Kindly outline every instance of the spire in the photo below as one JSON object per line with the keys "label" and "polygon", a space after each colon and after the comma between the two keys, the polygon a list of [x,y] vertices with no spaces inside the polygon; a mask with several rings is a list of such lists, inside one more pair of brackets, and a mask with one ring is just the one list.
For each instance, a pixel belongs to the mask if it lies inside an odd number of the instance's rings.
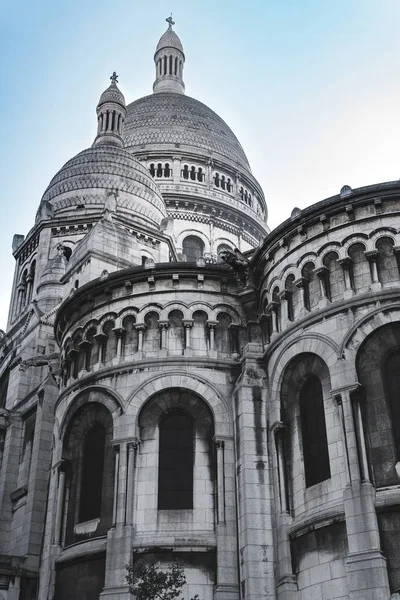
{"label": "spire", "polygon": [[156,78],[153,87],[154,93],[165,92],[184,93],[185,88],[183,80],[183,69],[185,61],[185,57],[181,41],[173,29],[174,22],[171,15],[166,20],[168,24],[168,28],[159,40],[154,57],[156,72]]}
{"label": "spire", "polygon": [[117,86],[118,78],[115,70],[110,78],[111,84],[102,94],[96,109],[98,120],[98,129],[96,138],[93,145],[114,145],[119,147],[123,147],[122,133],[123,125],[126,115],[126,110],[125,99],[122,93]]}

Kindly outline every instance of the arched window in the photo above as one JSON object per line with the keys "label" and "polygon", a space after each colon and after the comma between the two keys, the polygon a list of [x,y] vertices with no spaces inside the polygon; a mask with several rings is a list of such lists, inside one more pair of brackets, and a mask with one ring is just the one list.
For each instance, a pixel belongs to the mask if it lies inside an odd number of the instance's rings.
{"label": "arched window", "polygon": [[327,297],[333,301],[343,299],[343,293],[345,290],[345,284],[343,270],[338,261],[338,254],[334,251],[327,253],[323,260],[323,264],[327,269]]}
{"label": "arched window", "polygon": [[138,333],[135,327],[135,318],[132,314],[124,318],[122,325],[124,329],[123,346],[123,354],[125,358],[131,357],[137,352],[138,348]]}
{"label": "arched window", "polygon": [[288,317],[289,321],[294,321],[294,298],[296,291],[296,286],[294,285],[295,277],[292,273],[286,279],[285,284],[285,288],[287,291],[287,303]]}
{"label": "arched window", "polygon": [[83,448],[80,504],[79,519],[81,523],[87,521],[101,517],[102,491],[104,462],[106,433],[105,428],[97,422],[87,433],[84,440]]}
{"label": "arched window", "polygon": [[361,243],[354,243],[348,250],[348,254],[351,259],[351,268],[350,272],[353,290],[357,293],[360,292],[366,292],[369,290],[371,283],[370,267],[367,259],[365,255],[365,246]]}
{"label": "arched window", "polygon": [[227,180],[227,191],[230,192],[232,191],[232,187],[231,180],[229,177]]}
{"label": "arched window", "polygon": [[164,58],[164,64],[163,75],[166,75],[167,73],[167,56],[162,57]]}
{"label": "arched window", "polygon": [[217,317],[217,322],[215,336],[216,351],[226,354],[231,354],[232,351],[230,331],[229,327],[232,321],[231,317],[226,313],[219,313]]}
{"label": "arched window", "polygon": [[190,170],[190,179],[193,181],[197,180],[196,179],[196,169],[193,165]]}
{"label": "arched window", "polygon": [[312,376],[307,379],[300,391],[300,398],[299,402],[304,464],[306,487],[310,487],[320,482],[330,478],[330,468],[324,406],[321,381],[316,377]]}
{"label": "arched window", "polygon": [[184,337],[183,315],[181,311],[177,310],[172,310],[168,316],[169,325],[168,332],[168,352],[177,355],[181,355],[183,354],[185,338]]}
{"label": "arched window", "polygon": [[214,179],[214,183],[216,187],[220,187],[220,178],[219,173],[215,173]]}
{"label": "arched window", "polygon": [[304,304],[307,309],[311,310],[316,307],[320,298],[320,287],[318,279],[315,273],[315,265],[311,262],[307,262],[304,266],[302,270],[302,276],[304,279]]}
{"label": "arched window", "polygon": [[163,176],[163,168],[162,163],[158,163],[157,165],[156,176],[159,178]]}
{"label": "arched window", "polygon": [[188,179],[189,177],[189,172],[188,165],[184,165],[182,172],[182,175],[183,179]]}
{"label": "arched window", "polygon": [[187,262],[194,262],[204,254],[204,243],[199,237],[195,236],[187,236],[183,241],[183,253],[185,256]]}
{"label": "arched window", "polygon": [[175,76],[177,76],[178,66],[178,59],[179,58],[175,57],[174,73]]}
{"label": "arched window", "polygon": [[217,248],[217,257],[218,255],[217,262],[221,263],[222,262],[223,262],[222,258],[219,255],[221,252],[228,251],[232,252],[232,246],[231,248],[228,244],[222,243],[224,244],[220,244]]}
{"label": "arched window", "polygon": [[116,357],[117,345],[117,339],[114,331],[115,325],[114,321],[107,321],[103,328],[103,332],[105,336],[103,343],[103,350],[102,355],[103,359],[103,363],[110,363]]}
{"label": "arched window", "polygon": [[151,176],[154,177],[155,177],[155,165],[156,164],[152,163],[151,162],[149,171]]}
{"label": "arched window", "polygon": [[192,347],[194,355],[204,355],[207,350],[207,343],[208,339],[207,330],[207,314],[203,311],[196,311],[193,313],[192,342]]}
{"label": "arched window", "polygon": [[170,177],[171,175],[171,171],[169,163],[166,163],[165,165],[164,172],[164,176],[166,177]]}
{"label": "arched window", "polygon": [[197,179],[199,182],[203,182],[203,171],[201,167],[198,170],[197,175]]}
{"label": "arched window", "polygon": [[399,400],[400,378],[400,350],[398,349],[389,355],[386,360],[384,366],[384,372],[386,395],[390,408],[392,420],[392,429],[396,448],[397,460],[400,460],[400,405]]}
{"label": "arched window", "polygon": [[169,74],[173,75],[173,58],[170,54],[169,59]]}
{"label": "arched window", "polygon": [[159,315],[155,312],[151,312],[146,315],[145,320],[145,324],[146,326],[144,334],[143,346],[143,350],[148,356],[154,355],[159,352],[161,340],[160,336],[159,319]]}
{"label": "arched window", "polygon": [[27,300],[28,304],[31,301],[33,293],[34,287],[35,276],[36,268],[36,261],[34,260],[31,265],[30,267],[29,274],[27,280],[28,289],[27,290]]}
{"label": "arched window", "polygon": [[226,188],[226,183],[225,176],[222,176],[221,179],[221,189],[225,190]]}
{"label": "arched window", "polygon": [[161,422],[159,429],[159,467],[158,490],[158,510],[166,510],[193,509],[193,469],[194,433],[192,420],[184,413],[173,413],[167,415]]}
{"label": "arched window", "polygon": [[377,265],[379,280],[383,286],[395,282],[399,283],[399,271],[395,254],[394,253],[394,243],[392,239],[388,237],[383,237],[378,240],[376,244],[376,249],[378,250]]}
{"label": "arched window", "polygon": [[85,352],[85,369],[89,371],[91,367],[98,362],[98,353],[99,349],[94,336],[96,335],[96,328],[94,327],[90,327],[86,334],[85,345],[84,344]]}

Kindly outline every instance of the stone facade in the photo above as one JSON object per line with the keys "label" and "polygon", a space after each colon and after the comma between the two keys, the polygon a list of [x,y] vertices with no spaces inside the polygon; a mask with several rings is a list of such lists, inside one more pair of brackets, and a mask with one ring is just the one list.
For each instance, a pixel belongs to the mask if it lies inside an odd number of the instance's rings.
{"label": "stone facade", "polygon": [[206,106],[184,95],[183,72],[185,58],[183,47],[171,24],[156,48],[154,93],[127,106],[114,74],[97,107],[98,131],[93,146],[70,160],[51,181],[41,201],[35,225],[27,236],[14,235],[13,248],[16,266],[7,332],[0,336],[0,596],[9,600],[127,600],[132,598],[125,580],[127,562],[155,560],[165,567],[180,559],[186,572],[185,600],[197,594],[204,600],[386,600],[400,596],[400,413],[397,402],[400,379],[400,184],[393,182],[352,190],[346,185],[339,195],[292,214],[291,218],[269,233],[265,199],[239,142],[226,124]]}

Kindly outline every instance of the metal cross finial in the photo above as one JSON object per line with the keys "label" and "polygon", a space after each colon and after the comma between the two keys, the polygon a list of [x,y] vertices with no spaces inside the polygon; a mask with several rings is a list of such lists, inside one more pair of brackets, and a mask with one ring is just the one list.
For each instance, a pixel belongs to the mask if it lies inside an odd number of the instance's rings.
{"label": "metal cross finial", "polygon": [[173,28],[172,27],[175,23],[172,18],[172,12],[170,16],[171,17],[169,17],[165,20],[167,21],[169,25],[169,29]]}
{"label": "metal cross finial", "polygon": [[114,84],[118,83],[118,76],[115,71],[114,71],[111,77],[110,78],[111,82]]}

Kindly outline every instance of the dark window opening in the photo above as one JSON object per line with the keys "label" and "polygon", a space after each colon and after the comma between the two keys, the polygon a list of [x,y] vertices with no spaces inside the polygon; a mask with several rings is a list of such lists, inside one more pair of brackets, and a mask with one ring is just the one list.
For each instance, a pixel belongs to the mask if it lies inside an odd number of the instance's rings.
{"label": "dark window opening", "polygon": [[162,177],[163,175],[163,171],[162,164],[160,163],[158,163],[157,167],[156,176],[158,177]]}
{"label": "dark window opening", "polygon": [[190,179],[194,181],[196,180],[196,170],[194,166],[192,166],[190,172]]}
{"label": "dark window opening", "polygon": [[169,74],[171,74],[172,76],[173,70],[172,64],[173,58],[170,54],[169,59]]}
{"label": "dark window opening", "polygon": [[149,171],[152,177],[155,177],[155,166],[153,162],[150,166],[150,167]]}
{"label": "dark window opening", "polygon": [[106,432],[104,427],[100,424],[95,424],[88,432],[85,438],[83,450],[82,472],[80,500],[80,522],[82,522],[101,517],[102,490]]}
{"label": "dark window opening", "polygon": [[193,424],[190,418],[184,414],[169,414],[162,422],[160,426],[159,455],[158,507],[159,510],[172,509],[193,509],[193,453],[194,449],[193,440]]}
{"label": "dark window opening", "polygon": [[204,181],[203,180],[203,173],[202,168],[199,168],[198,171],[197,176],[197,180],[200,182]]}
{"label": "dark window opening", "polygon": [[385,383],[386,391],[391,413],[392,421],[392,429],[396,447],[397,460],[399,460],[400,454],[400,404],[398,399],[400,386],[400,350],[396,350],[394,353],[390,354],[385,363],[384,367]]}
{"label": "dark window opening", "polygon": [[169,163],[167,163],[165,164],[164,175],[166,177],[170,177],[171,175],[171,171]]}
{"label": "dark window opening", "polygon": [[214,181],[216,187],[220,187],[220,180],[219,173],[215,173],[214,180]]}
{"label": "dark window opening", "polygon": [[187,236],[183,241],[183,253],[186,257],[186,262],[194,262],[204,254],[204,244],[201,239],[195,236]]}
{"label": "dark window opening", "polygon": [[189,177],[189,172],[187,164],[186,166],[185,164],[182,172],[182,175],[184,179],[188,179]]}
{"label": "dark window opening", "polygon": [[306,487],[310,487],[320,482],[330,478],[330,468],[324,406],[322,388],[320,380],[316,377],[311,376],[304,384],[300,392],[300,415]]}

